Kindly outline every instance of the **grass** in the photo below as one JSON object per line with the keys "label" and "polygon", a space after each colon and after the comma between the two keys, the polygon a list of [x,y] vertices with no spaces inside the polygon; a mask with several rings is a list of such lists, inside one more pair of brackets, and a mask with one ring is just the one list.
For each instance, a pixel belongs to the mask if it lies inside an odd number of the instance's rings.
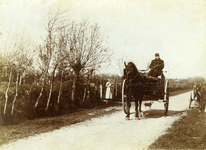
{"label": "grass", "polygon": [[[77,123],[92,119],[93,118],[99,117],[110,114],[118,110],[114,108],[108,111],[105,110],[105,108],[113,106],[121,106],[120,100],[119,102],[110,102],[108,103],[93,109],[78,109],[72,112],[65,113],[64,115],[60,116],[53,117],[49,117],[32,120],[27,120],[20,124],[10,125],[1,125],[0,128],[0,145],[15,141],[19,139],[25,138],[33,135],[42,133],[52,131],[56,129]],[[170,96],[171,95],[175,95],[183,93],[188,91],[182,90],[177,92],[178,91],[171,92]]]}
{"label": "grass", "polygon": [[187,115],[182,117],[181,119],[175,122],[174,123],[171,128],[168,129],[166,134],[165,134],[161,136],[151,145],[150,145],[149,149],[206,149],[206,113],[199,112],[199,110],[195,109],[191,110],[187,110]]}

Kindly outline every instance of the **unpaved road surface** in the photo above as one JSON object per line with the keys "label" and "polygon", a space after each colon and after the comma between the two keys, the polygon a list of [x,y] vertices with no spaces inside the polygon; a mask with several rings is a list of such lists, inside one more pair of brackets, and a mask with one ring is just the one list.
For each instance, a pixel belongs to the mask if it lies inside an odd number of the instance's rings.
{"label": "unpaved road surface", "polygon": [[[134,114],[131,114],[129,121],[125,119],[125,115],[121,109],[121,107],[116,107],[120,110],[110,115],[94,119],[66,127],[46,133],[44,133],[31,137],[24,139],[19,140],[15,142],[0,146],[0,150],[71,150],[125,150],[132,150],[147,149],[149,145],[153,143],[159,136],[165,133],[166,129],[170,127],[174,121],[180,118],[183,110],[188,109],[189,101],[188,101],[190,92],[171,97],[170,96],[169,111],[167,118],[163,117],[163,113],[164,107],[162,102],[154,102],[151,110],[142,106],[143,111],[145,111],[145,118],[141,118],[140,120],[135,120]],[[134,112],[134,103],[131,108],[131,112]],[[107,109],[113,109],[112,107]]]}

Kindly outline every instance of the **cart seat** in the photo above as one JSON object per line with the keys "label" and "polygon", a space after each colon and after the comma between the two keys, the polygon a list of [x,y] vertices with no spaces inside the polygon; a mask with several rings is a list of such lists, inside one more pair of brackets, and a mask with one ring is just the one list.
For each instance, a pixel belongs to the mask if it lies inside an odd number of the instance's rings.
{"label": "cart seat", "polygon": [[155,80],[157,81],[161,79],[161,75],[157,77],[153,77],[149,76],[148,79]]}
{"label": "cart seat", "polygon": [[160,81],[161,77],[162,76],[154,77],[149,76],[149,77],[146,78],[151,82],[156,83],[159,81]]}
{"label": "cart seat", "polygon": [[140,73],[144,79],[145,77],[147,81],[148,80],[151,82],[156,83],[161,80],[163,73],[157,77],[153,77],[148,75],[148,71],[146,70],[140,70]]}

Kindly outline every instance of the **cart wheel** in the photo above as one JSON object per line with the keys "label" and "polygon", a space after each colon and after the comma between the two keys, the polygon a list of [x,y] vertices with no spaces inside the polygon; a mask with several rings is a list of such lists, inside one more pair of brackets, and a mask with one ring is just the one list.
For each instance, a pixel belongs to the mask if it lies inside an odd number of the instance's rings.
{"label": "cart wheel", "polygon": [[167,116],[169,104],[169,82],[170,81],[166,80],[165,89],[165,95],[164,99],[166,100],[164,103],[165,110],[164,111],[164,116]]}
{"label": "cart wheel", "polygon": [[165,109],[164,114],[164,116],[167,116],[169,103],[170,102],[166,102],[164,105]]}
{"label": "cart wheel", "polygon": [[126,100],[127,102],[127,97],[125,95],[123,107],[125,115],[126,113],[127,115],[127,104]]}
{"label": "cart wheel", "polygon": [[125,89],[125,85],[126,79],[124,79],[122,87],[122,103],[123,109],[125,114],[127,114],[127,96],[124,94],[126,94]]}

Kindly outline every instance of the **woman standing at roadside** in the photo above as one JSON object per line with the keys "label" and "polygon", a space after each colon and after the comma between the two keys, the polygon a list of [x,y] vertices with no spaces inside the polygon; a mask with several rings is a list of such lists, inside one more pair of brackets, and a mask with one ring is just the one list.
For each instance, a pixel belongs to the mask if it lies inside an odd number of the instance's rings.
{"label": "woman standing at roadside", "polygon": [[109,78],[106,84],[106,92],[105,99],[109,100],[110,98],[111,100],[111,89],[112,83],[111,85],[110,80]]}

